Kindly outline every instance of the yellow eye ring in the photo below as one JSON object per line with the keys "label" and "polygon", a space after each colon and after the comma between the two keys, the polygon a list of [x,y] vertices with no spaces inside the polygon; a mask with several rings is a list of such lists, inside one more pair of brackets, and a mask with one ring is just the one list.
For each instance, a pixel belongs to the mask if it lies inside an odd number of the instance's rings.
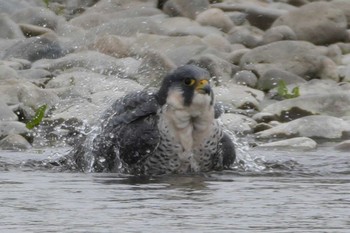
{"label": "yellow eye ring", "polygon": [[185,78],[184,81],[183,81],[186,86],[193,86],[195,84],[196,80],[194,79],[189,78]]}

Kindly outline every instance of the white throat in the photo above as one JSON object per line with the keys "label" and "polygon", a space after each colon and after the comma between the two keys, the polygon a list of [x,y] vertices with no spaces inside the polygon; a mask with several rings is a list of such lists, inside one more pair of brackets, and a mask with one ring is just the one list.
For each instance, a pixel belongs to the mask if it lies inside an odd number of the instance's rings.
{"label": "white throat", "polygon": [[166,104],[162,109],[165,120],[169,126],[169,130],[175,139],[175,140],[179,142],[183,148],[184,151],[192,151],[196,147],[210,134],[212,126],[214,119],[214,108],[212,104],[211,96],[197,93],[194,94],[192,102],[189,106],[183,106],[183,96],[181,92],[175,90],[169,93]]}

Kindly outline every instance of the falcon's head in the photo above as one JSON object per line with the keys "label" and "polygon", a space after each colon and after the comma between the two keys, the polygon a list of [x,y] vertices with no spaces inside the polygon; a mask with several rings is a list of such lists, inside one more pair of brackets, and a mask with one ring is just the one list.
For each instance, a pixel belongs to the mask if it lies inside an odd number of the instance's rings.
{"label": "falcon's head", "polygon": [[205,70],[196,66],[192,65],[187,65],[179,67],[165,77],[162,84],[160,89],[157,95],[160,105],[168,104],[172,105],[177,108],[181,108],[190,107],[195,105],[204,106],[208,106],[208,107],[213,105],[214,96],[209,81],[210,77],[209,73]]}

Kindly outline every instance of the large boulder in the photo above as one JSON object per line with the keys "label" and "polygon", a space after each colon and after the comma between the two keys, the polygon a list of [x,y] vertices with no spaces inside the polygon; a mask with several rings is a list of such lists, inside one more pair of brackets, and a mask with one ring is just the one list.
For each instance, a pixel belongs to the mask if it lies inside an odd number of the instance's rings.
{"label": "large boulder", "polygon": [[13,21],[10,18],[7,14],[3,13],[1,13],[0,16],[0,38],[7,39],[24,38],[24,36],[19,26]]}
{"label": "large boulder", "polygon": [[261,144],[260,143],[259,148],[265,148],[270,150],[271,148],[274,149],[276,148],[288,150],[308,150],[315,149],[317,146],[317,142],[310,138],[306,137],[298,137],[294,138],[288,139],[278,141]]}
{"label": "large boulder", "polygon": [[182,16],[187,17],[193,19],[201,12],[209,8],[210,7],[209,2],[208,0],[190,0],[192,1],[184,0],[170,0],[166,1],[162,8],[165,13],[171,16]]}
{"label": "large boulder", "polygon": [[307,4],[295,10],[289,12],[279,17],[273,24],[273,26],[277,26],[284,25],[289,26],[295,33],[298,39],[308,41],[313,43],[319,45],[329,44],[341,41],[348,41],[347,24],[347,20],[345,15],[343,11],[334,7],[332,4],[324,2],[312,2],[314,3]]}
{"label": "large boulder", "polygon": [[303,137],[307,137],[321,139],[334,139],[349,138],[350,134],[350,123],[339,118],[331,116],[325,116],[317,115],[315,116],[308,116],[298,119],[294,120],[290,122],[281,124],[272,128],[256,133],[256,137],[261,139],[272,138],[276,138],[280,137],[282,138]]}
{"label": "large boulder", "polygon": [[282,100],[271,104],[262,109],[261,113],[267,113],[275,115],[279,121],[288,121],[309,115],[326,115],[338,117],[341,117],[350,115],[350,94],[348,90],[344,90],[341,86],[332,85],[330,81],[329,83],[316,80],[311,82],[303,84],[300,84],[299,88],[301,96],[295,98]]}
{"label": "large boulder", "polygon": [[287,71],[300,76],[306,79],[319,78],[339,80],[338,72],[336,72],[337,67],[331,59],[325,56],[323,50],[308,42],[302,41],[278,41],[252,49],[243,55],[240,61],[240,65],[243,69],[252,70],[259,74],[261,77],[267,70],[274,69],[278,69]]}

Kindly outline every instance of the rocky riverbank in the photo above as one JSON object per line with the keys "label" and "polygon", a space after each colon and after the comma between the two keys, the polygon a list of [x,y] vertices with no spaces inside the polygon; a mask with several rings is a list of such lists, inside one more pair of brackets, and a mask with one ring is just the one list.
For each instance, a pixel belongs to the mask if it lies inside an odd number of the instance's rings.
{"label": "rocky riverbank", "polygon": [[[301,0],[266,1],[262,0],[229,0],[219,1],[197,0],[132,0],[9,0],[0,2],[0,149],[27,149],[32,147],[55,146],[71,142],[73,138],[89,131],[105,108],[117,98],[129,91],[158,86],[163,76],[175,67],[189,63],[206,68],[212,75],[216,99],[223,104],[225,111],[222,120],[229,130],[242,137],[249,135],[257,146],[302,149],[313,149],[322,141],[338,142],[336,149],[350,151],[350,1],[344,0],[323,1]],[[25,123],[33,118],[37,109],[47,104],[44,120],[35,129],[28,129]]]}

